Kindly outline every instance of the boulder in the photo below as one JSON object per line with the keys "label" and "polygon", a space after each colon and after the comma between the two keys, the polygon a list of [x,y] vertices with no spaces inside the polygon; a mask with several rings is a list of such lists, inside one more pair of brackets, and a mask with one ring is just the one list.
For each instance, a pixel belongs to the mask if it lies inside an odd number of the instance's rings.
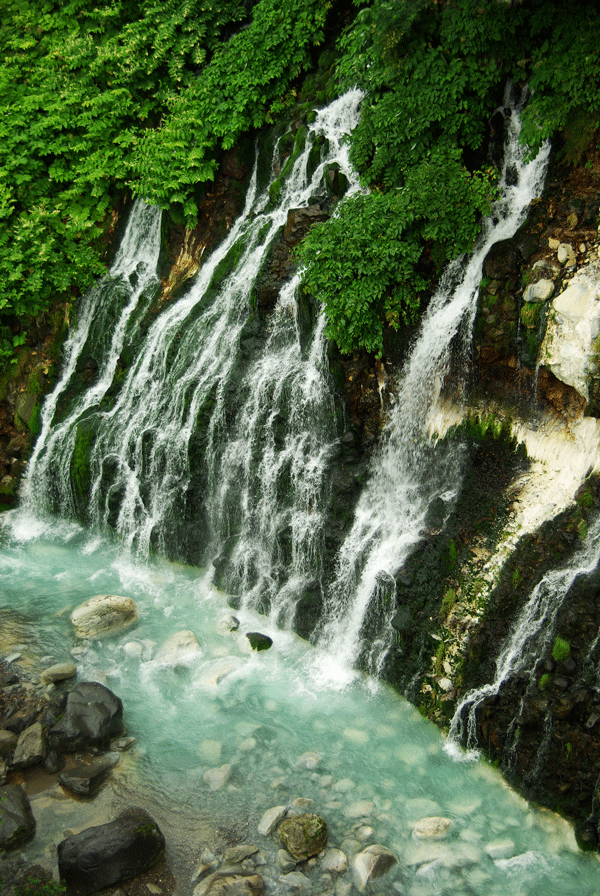
{"label": "boulder", "polygon": [[17,744],[18,738],[14,732],[3,729],[0,729],[0,756],[5,756],[14,751]]}
{"label": "boulder", "polygon": [[193,896],[260,896],[264,891],[264,883],[262,877],[257,872],[223,869],[210,875],[194,888]]}
{"label": "boulder", "polygon": [[122,701],[105,686],[96,682],[83,682],[68,694],[62,714],[48,732],[48,744],[50,748],[63,752],[73,752],[93,746],[103,746],[110,738],[124,734],[123,711]]}
{"label": "boulder", "polygon": [[112,822],[89,828],[58,843],[58,860],[60,877],[74,896],[84,896],[144,872],[154,865],[163,855],[166,841],[155,821],[142,809],[135,809],[124,813]]}
{"label": "boulder", "polygon": [[258,651],[269,649],[272,645],[273,641],[269,636],[256,632],[251,632],[246,634],[246,636],[253,650]]}
{"label": "boulder", "polygon": [[291,247],[298,245],[306,235],[309,229],[316,223],[322,222],[328,219],[329,215],[323,211],[320,205],[316,204],[305,208],[290,209],[288,215],[284,231],[283,238],[286,244]]}
{"label": "boulder", "polygon": [[384,875],[396,864],[398,860],[394,853],[385,847],[377,844],[374,844],[364,849],[354,857],[353,864],[353,875],[356,888],[362,893],[368,884],[372,881]]}
{"label": "boulder", "polygon": [[196,636],[191,630],[181,630],[170,636],[159,648],[154,658],[157,663],[174,665],[183,662],[192,658],[201,652],[200,646]]}
{"label": "boulder", "polygon": [[19,736],[17,744],[14,753],[12,765],[16,768],[22,768],[43,762],[46,755],[46,748],[44,731],[40,722],[36,722],[24,730]]}
{"label": "boulder", "polygon": [[81,762],[62,772],[58,779],[60,784],[68,790],[79,796],[91,796],[95,794],[108,776],[114,764],[111,760],[103,757],[89,762]]}
{"label": "boulder", "polygon": [[521,256],[520,251],[516,243],[513,239],[507,239],[496,242],[490,249],[484,261],[483,268],[484,275],[492,280],[504,280],[517,273]]}
{"label": "boulder", "polygon": [[42,673],[42,681],[47,684],[67,680],[74,677],[76,673],[76,665],[68,662],[56,664],[46,669]]}
{"label": "boulder", "polygon": [[77,607],[71,614],[71,621],[75,628],[75,633],[78,638],[85,639],[93,639],[115,635],[132,626],[137,620],[137,607],[132,598],[114,595],[96,595]]}
{"label": "boulder", "polygon": [[526,287],[523,297],[523,302],[536,303],[542,303],[551,297],[554,291],[554,282],[550,279],[541,279],[536,282],[531,284]]}
{"label": "boulder", "polygon": [[327,825],[323,818],[315,814],[305,813],[284,820],[278,829],[279,838],[284,848],[296,861],[303,861],[319,853],[327,841]]}
{"label": "boulder", "polygon": [[31,839],[35,832],[36,823],[31,809],[29,800],[25,792],[19,785],[8,784],[0,788],[0,849],[9,849],[17,847]]}

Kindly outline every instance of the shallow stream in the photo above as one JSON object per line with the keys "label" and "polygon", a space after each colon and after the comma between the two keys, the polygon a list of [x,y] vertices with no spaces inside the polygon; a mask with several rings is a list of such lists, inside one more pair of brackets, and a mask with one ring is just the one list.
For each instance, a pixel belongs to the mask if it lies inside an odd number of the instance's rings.
{"label": "shallow stream", "polygon": [[[230,632],[221,620],[232,615],[224,596],[205,584],[200,570],[171,564],[134,562],[121,548],[89,535],[76,524],[53,522],[52,527],[22,513],[6,515],[0,557],[2,653],[21,652],[20,664],[31,658],[43,665],[75,657],[80,680],[101,680],[123,699],[128,730],[138,741],[113,772],[113,784],[90,803],[69,799],[58,785],[45,789],[37,778],[28,783],[39,830],[26,856],[54,868],[55,846],[67,830],[75,831],[110,817],[120,805],[138,803],[149,809],[164,829],[180,892],[187,892],[190,873],[204,846],[217,850],[234,841],[257,844],[267,861],[262,872],[270,894],[290,891],[275,862],[277,839],[258,835],[257,824],[266,809],[300,800],[299,807],[323,815],[329,827],[328,846],[341,848],[348,856],[372,842],[394,850],[399,865],[372,887],[372,892],[426,896],[445,894],[571,896],[597,893],[600,870],[596,856],[579,853],[570,825],[550,813],[532,808],[505,784],[498,773],[483,761],[461,761],[447,752],[442,734],[413,707],[385,687],[336,665],[335,655],[326,655],[247,609],[236,612],[240,629]],[[92,595],[101,593],[125,594],[136,601],[140,617],[135,627],[104,643],[75,641],[69,611]],[[351,874],[326,875],[318,861],[304,870],[314,894],[350,893]],[[183,629],[195,632],[200,650],[162,662],[155,658],[166,638]],[[453,822],[445,840],[418,840],[413,834],[414,823],[427,816],[444,816]],[[274,638],[271,650],[252,653],[245,633],[258,630]]]}

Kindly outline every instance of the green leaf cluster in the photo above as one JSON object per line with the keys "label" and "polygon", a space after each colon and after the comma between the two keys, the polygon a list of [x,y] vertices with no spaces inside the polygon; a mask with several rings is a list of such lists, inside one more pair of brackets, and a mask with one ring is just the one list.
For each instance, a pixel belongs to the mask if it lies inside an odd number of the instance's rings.
{"label": "green leaf cluster", "polygon": [[213,179],[221,150],[231,147],[242,132],[264,125],[272,108],[310,61],[311,47],[321,40],[330,0],[218,0],[3,0],[0,34],[0,364],[21,342],[26,321],[56,300],[83,290],[103,269],[103,237],[110,228],[114,207],[127,190],[174,210],[191,223],[196,216],[200,183]]}
{"label": "green leaf cluster", "polygon": [[335,341],[342,352],[348,353],[358,348],[382,356],[385,326],[397,328],[415,321],[420,305],[420,293],[430,282],[418,269],[425,242],[441,242],[451,254],[459,254],[471,248],[478,231],[478,215],[488,211],[491,192],[489,178],[485,173],[470,174],[462,165],[458,154],[439,145],[408,172],[404,185],[393,190],[356,194],[341,204],[336,215],[326,222],[311,229],[300,249],[300,256],[306,267],[303,277],[304,287],[323,301],[327,318],[327,335]]}
{"label": "green leaf cluster", "polygon": [[588,4],[574,3],[567,12],[560,3],[543,0],[514,4],[493,0],[357,0],[358,14],[340,38],[338,74],[341,87],[360,86],[365,92],[360,121],[350,138],[350,156],[369,194],[344,201],[335,218],[311,234],[301,254],[306,266],[304,282],[323,301],[329,321],[328,332],[344,353],[363,348],[381,355],[385,329],[412,321],[418,310],[420,293],[431,287],[439,262],[470,249],[478,229],[478,220],[489,208],[495,177],[486,159],[491,116],[502,102],[504,88],[509,76],[521,84],[528,80],[533,93],[523,115],[523,138],[534,155],[545,139],[576,120],[579,132],[581,115],[597,115],[600,110],[600,14]]}

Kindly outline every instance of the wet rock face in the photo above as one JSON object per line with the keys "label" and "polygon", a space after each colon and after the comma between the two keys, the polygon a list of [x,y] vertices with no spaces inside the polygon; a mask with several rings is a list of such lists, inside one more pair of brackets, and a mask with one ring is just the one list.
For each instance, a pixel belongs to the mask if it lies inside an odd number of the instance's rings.
{"label": "wet rock face", "polygon": [[89,828],[58,843],[59,876],[74,896],[85,896],[146,871],[154,865],[164,854],[165,840],[155,821],[142,809],[126,812],[114,821],[95,827]]}
{"label": "wet rock face", "polygon": [[0,849],[12,849],[22,845],[34,836],[36,825],[27,795],[19,785],[9,784],[0,788]]}

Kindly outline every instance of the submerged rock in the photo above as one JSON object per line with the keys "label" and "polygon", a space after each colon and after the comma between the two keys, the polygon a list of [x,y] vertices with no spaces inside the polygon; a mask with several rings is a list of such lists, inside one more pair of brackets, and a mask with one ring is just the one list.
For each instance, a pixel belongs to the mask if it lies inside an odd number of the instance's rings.
{"label": "submerged rock", "polygon": [[260,896],[264,891],[264,883],[262,877],[253,871],[243,871],[221,870],[212,874],[195,887],[192,896]]}
{"label": "submerged rock", "polygon": [[354,857],[353,864],[353,873],[355,886],[362,893],[368,884],[372,881],[384,875],[399,861],[393,852],[385,847],[380,845],[375,844],[368,847]]}
{"label": "submerged rock", "polygon": [[96,793],[107,778],[114,764],[110,759],[102,758],[88,763],[81,762],[60,774],[58,779],[61,785],[73,793],[80,796],[90,796]]}
{"label": "submerged rock", "polygon": [[137,809],[124,813],[112,822],[87,829],[64,840],[58,844],[58,858],[60,878],[67,886],[70,892],[79,896],[86,896],[98,890],[139,874],[149,869],[162,857],[165,847],[165,839],[155,821],[143,810]]}
{"label": "submerged rock", "polygon": [[181,630],[170,636],[159,648],[154,658],[157,663],[171,664],[175,664],[183,662],[199,654],[201,650],[197,637],[191,630]]}
{"label": "submerged rock", "polygon": [[0,849],[11,849],[19,846],[31,839],[35,833],[36,823],[31,808],[29,800],[25,792],[19,785],[8,784],[0,788]]}
{"label": "submerged rock", "polygon": [[94,639],[117,634],[133,625],[137,620],[137,607],[132,598],[114,595],[96,595],[76,608],[71,615],[71,621],[75,628],[76,637],[83,639],[87,638]]}

